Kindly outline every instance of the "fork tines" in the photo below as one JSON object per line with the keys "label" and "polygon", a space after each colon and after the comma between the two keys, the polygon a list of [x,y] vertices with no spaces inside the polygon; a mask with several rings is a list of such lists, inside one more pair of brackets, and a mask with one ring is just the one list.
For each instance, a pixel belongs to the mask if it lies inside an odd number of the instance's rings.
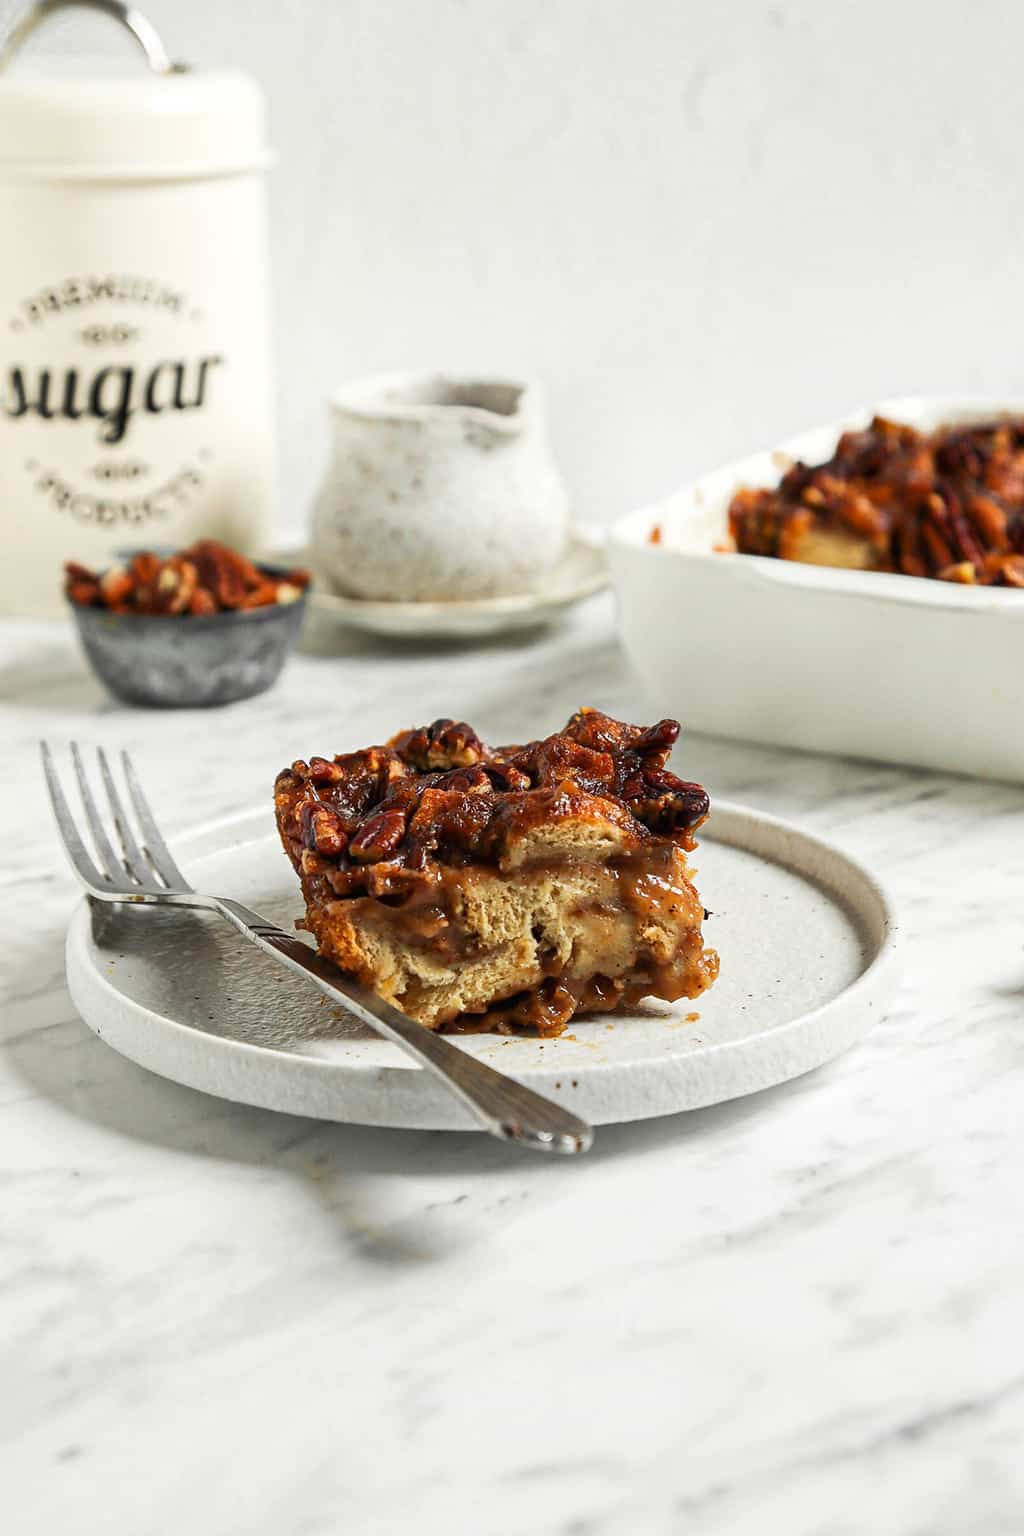
{"label": "fork tines", "polygon": [[134,818],[128,812],[103,748],[96,749],[97,766],[113,824],[114,841],[103,820],[77,743],[72,742],[70,749],[91,849],[87,845],[65,796],[49,745],[45,741],[40,744],[45,777],[60,836],[72,866],[82,883],[97,896],[128,898],[190,889],[174,860],[158,828],[127,752],[120,753],[124,782]]}

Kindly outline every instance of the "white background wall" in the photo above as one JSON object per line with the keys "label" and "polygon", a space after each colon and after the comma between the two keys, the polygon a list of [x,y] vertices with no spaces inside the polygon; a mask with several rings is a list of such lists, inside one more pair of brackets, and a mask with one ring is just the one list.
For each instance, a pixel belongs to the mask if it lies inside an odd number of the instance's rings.
{"label": "white background wall", "polygon": [[[582,516],[605,519],[706,467],[864,399],[918,389],[1014,390],[1020,381],[1024,5],[995,0],[548,0],[139,0],[180,58],[247,67],[265,83],[280,164],[272,183],[284,521],[301,522],[326,451],[323,397],[340,380],[373,369],[431,365],[536,373],[547,383],[557,447]],[[107,37],[102,21],[75,18],[75,36]],[[55,36],[66,47],[72,23],[62,21]]]}

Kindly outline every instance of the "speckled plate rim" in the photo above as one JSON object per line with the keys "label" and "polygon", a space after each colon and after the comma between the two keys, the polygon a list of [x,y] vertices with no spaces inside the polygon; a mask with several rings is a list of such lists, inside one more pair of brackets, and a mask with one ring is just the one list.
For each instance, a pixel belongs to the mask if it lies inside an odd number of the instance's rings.
{"label": "speckled plate rim", "polygon": [[[603,532],[578,525],[573,529],[565,556],[534,591],[485,599],[427,602],[392,602],[353,598],[333,591],[318,570],[314,553],[307,547],[291,548],[268,557],[311,569],[314,577],[308,600],[311,611],[374,633],[396,635],[436,634],[479,635],[538,624],[607,587],[611,583]],[[574,563],[580,567],[580,574],[570,580]]]}
{"label": "speckled plate rim", "polygon": [[[898,983],[899,958],[894,908],[881,883],[861,865],[826,841],[759,811],[718,801],[705,838],[745,850],[809,880],[836,902],[859,928],[865,949],[865,968],[847,988],[813,1010],[738,1039],[699,1046],[681,1055],[574,1065],[571,1085],[552,1048],[549,1063],[513,1075],[601,1125],[679,1112],[737,1098],[800,1076],[844,1052],[881,1016]],[[67,979],[73,1002],[89,1027],[113,1049],[158,1075],[228,1100],[312,1118],[397,1128],[473,1130],[477,1127],[444,1087],[394,1048],[394,1066],[352,1064],[207,1034],[147,1008],[116,989],[94,959],[89,905],[84,898],[71,919],[66,948]],[[181,858],[243,846],[267,837],[267,813],[259,810],[224,819],[177,841]],[[471,1050],[494,1037],[473,1035],[464,1042]]]}

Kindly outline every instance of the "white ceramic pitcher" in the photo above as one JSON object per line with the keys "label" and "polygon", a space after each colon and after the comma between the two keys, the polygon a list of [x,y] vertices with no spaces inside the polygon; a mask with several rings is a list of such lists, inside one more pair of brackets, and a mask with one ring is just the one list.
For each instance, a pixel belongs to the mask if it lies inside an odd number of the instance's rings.
{"label": "white ceramic pitcher", "polygon": [[359,598],[404,601],[473,599],[526,592],[565,552],[569,528],[568,498],[550,452],[542,401],[536,383],[432,374],[377,376],[342,389],[330,403],[333,438],[331,463],[313,512],[313,546],[316,569],[341,592]]}

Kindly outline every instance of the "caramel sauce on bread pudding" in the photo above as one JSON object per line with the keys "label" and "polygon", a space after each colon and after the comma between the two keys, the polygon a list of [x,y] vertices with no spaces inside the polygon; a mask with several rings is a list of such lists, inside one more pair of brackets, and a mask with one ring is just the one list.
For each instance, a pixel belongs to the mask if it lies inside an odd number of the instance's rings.
{"label": "caramel sauce on bread pudding", "polygon": [[945,426],[927,434],[877,416],[865,431],[843,433],[832,458],[819,466],[794,463],[775,489],[740,489],[728,509],[734,547],[741,553],[777,557],[817,565],[892,572],[970,584],[1024,587],[1024,418],[971,426]]}
{"label": "caramel sauce on bread pudding", "polygon": [[443,719],[359,752],[293,763],[275,782],[276,817],[282,843],[300,878],[306,905],[304,927],[313,934],[323,955],[429,1028],[560,1034],[577,1012],[614,1009],[650,996],[672,1001],[696,997],[716,980],[719,957],[702,944],[703,908],[686,861],[710,804],[703,787],[679,779],[664,767],[680,727],[669,719],[645,729],[584,708],[556,735],[521,746],[488,748],[467,724]]}

